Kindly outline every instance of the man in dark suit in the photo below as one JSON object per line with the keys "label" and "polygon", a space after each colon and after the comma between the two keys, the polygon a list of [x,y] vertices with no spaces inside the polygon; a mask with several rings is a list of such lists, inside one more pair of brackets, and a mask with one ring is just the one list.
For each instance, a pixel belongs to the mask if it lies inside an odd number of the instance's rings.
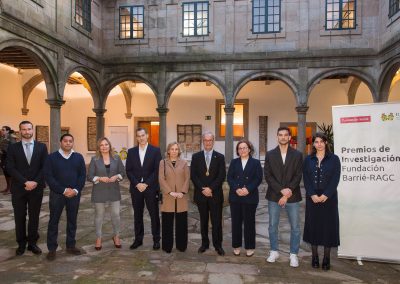
{"label": "man in dark suit", "polygon": [[214,135],[210,132],[205,132],[202,136],[204,150],[194,154],[192,157],[191,166],[191,179],[194,185],[194,202],[197,204],[200,216],[200,220],[202,243],[197,252],[201,253],[205,252],[209,247],[208,229],[209,217],[211,217],[213,246],[219,255],[224,255],[225,253],[222,247],[222,216],[223,194],[222,185],[226,177],[226,168],[224,156],[213,149],[214,143]]}
{"label": "man in dark suit", "polygon": [[153,238],[153,249],[156,250],[160,249],[160,223],[158,202],[159,192],[158,172],[161,159],[160,149],[149,144],[148,141],[148,134],[145,128],[138,128],[136,132],[136,137],[139,145],[128,150],[128,153],[126,163],[126,174],[130,181],[130,190],[133,208],[134,210],[134,231],[135,235],[133,243],[130,247],[130,249],[135,249],[143,244],[144,231],[143,218],[144,205],[146,204],[151,220],[151,227]]}
{"label": "man in dark suit", "polygon": [[[19,125],[21,137],[21,142],[10,144],[7,154],[7,169],[12,178],[11,190],[12,196],[12,203],[14,211],[16,238],[18,245],[15,255],[20,255],[24,254],[28,242],[28,249],[38,256],[42,253],[41,249],[37,246],[37,241],[39,237],[38,229],[40,212],[45,184],[43,172],[43,168],[48,154],[46,145],[33,140],[33,126],[31,122],[27,121],[22,121]],[[28,235],[26,235],[26,216],[27,212],[29,217],[28,224]]]}
{"label": "man in dark suit", "polygon": [[278,146],[274,149],[268,152],[265,159],[265,168],[264,166],[265,177],[268,187],[266,197],[268,201],[269,223],[269,234],[271,250],[267,261],[273,263],[279,258],[278,245],[278,230],[280,213],[281,209],[285,208],[287,212],[291,228],[290,243],[290,267],[299,267],[297,254],[299,250],[300,242],[299,204],[302,199],[300,189],[300,183],[302,176],[302,167],[303,157],[302,153],[289,146],[291,136],[289,128],[285,127],[280,127],[277,131]]}

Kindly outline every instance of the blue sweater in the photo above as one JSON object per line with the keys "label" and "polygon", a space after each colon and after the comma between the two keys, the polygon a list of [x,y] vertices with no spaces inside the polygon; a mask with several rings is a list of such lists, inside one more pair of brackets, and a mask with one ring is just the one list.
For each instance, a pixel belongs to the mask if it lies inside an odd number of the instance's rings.
{"label": "blue sweater", "polygon": [[71,155],[69,159],[66,159],[57,151],[49,155],[45,163],[44,170],[45,179],[50,188],[50,190],[54,192],[59,194],[63,194],[66,188],[78,189],[79,194],[83,188],[85,184],[86,176],[86,168],[84,160],[82,155],[75,152]]}

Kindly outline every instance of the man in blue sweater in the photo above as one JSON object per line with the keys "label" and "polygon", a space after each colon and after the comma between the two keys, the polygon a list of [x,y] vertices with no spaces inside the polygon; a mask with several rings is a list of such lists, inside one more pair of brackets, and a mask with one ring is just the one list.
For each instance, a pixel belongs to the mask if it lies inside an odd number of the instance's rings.
{"label": "man in blue sweater", "polygon": [[45,179],[50,189],[49,199],[50,215],[48,226],[47,241],[47,246],[49,251],[47,258],[50,262],[56,258],[56,250],[58,246],[57,240],[58,234],[58,224],[64,207],[66,207],[67,219],[67,225],[66,252],[75,255],[81,255],[84,251],[76,247],[76,240],[77,218],[81,194],[81,191],[84,187],[86,176],[86,169],[84,160],[81,154],[73,151],[74,139],[71,134],[65,134],[61,136],[59,150],[49,155],[45,164],[44,169]]}

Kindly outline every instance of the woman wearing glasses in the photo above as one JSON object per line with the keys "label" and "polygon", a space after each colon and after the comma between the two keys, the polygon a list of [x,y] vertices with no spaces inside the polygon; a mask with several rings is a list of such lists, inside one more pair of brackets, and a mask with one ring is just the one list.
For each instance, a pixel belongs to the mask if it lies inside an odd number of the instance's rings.
{"label": "woman wearing glasses", "polygon": [[[263,176],[261,164],[259,160],[252,158],[254,151],[253,145],[248,140],[240,140],[236,147],[236,152],[239,157],[231,161],[228,172],[227,178],[230,188],[229,198],[231,214],[232,230],[232,240],[233,254],[239,257],[242,244],[242,236],[244,233],[244,246],[246,250],[246,256],[251,257],[254,253],[256,236],[255,221],[255,216],[256,210],[259,200],[259,193],[258,188],[262,181]],[[241,230],[244,224],[243,231]]]}

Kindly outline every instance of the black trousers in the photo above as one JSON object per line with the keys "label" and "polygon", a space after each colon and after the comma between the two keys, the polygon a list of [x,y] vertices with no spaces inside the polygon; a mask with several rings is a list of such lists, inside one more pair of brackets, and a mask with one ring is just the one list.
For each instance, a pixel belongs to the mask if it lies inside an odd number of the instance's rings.
{"label": "black trousers", "polygon": [[230,205],[231,214],[232,230],[232,248],[240,248],[242,245],[242,236],[244,232],[244,239],[245,249],[255,249],[256,240],[255,216],[257,204],[245,204],[241,203],[231,202]]}
{"label": "black trousers", "polygon": [[220,201],[216,201],[211,198],[207,198],[206,201],[197,202],[197,204],[200,216],[200,221],[202,242],[202,246],[209,248],[208,226],[209,222],[209,217],[211,218],[212,232],[212,236],[213,246],[216,248],[222,247],[222,243],[223,239],[222,234],[222,207],[223,203]]}
{"label": "black trousers", "polygon": [[58,239],[58,229],[59,221],[63,210],[65,206],[66,209],[67,222],[66,231],[66,247],[69,248],[75,247],[76,241],[77,219],[80,201],[80,194],[72,198],[68,198],[61,194],[55,193],[52,191],[50,191],[49,199],[50,217],[48,225],[47,242],[47,246],[49,251],[55,251],[58,246],[57,237]]}
{"label": "black trousers", "polygon": [[[17,193],[12,193],[12,203],[14,211],[15,227],[16,236],[16,240],[19,246],[25,247],[27,243],[30,245],[36,244],[39,237],[38,229],[39,223],[39,218],[41,207],[43,195],[43,189],[35,189],[31,191],[26,191],[25,189],[21,189],[24,190]],[[27,212],[29,217],[28,224],[28,234],[26,234],[26,218]]]}
{"label": "black trousers", "polygon": [[185,251],[187,247],[188,239],[188,227],[187,212],[173,213],[175,212],[162,212],[162,250],[169,252],[173,249],[174,229],[174,218],[175,220],[175,236],[176,248],[180,251]]}
{"label": "black trousers", "polygon": [[158,201],[157,197],[157,193],[153,190],[145,190],[144,192],[140,192],[135,189],[131,195],[132,203],[134,211],[134,227],[135,241],[143,242],[144,233],[143,214],[145,204],[149,213],[151,221],[151,229],[153,237],[154,242],[160,242],[160,222]]}

